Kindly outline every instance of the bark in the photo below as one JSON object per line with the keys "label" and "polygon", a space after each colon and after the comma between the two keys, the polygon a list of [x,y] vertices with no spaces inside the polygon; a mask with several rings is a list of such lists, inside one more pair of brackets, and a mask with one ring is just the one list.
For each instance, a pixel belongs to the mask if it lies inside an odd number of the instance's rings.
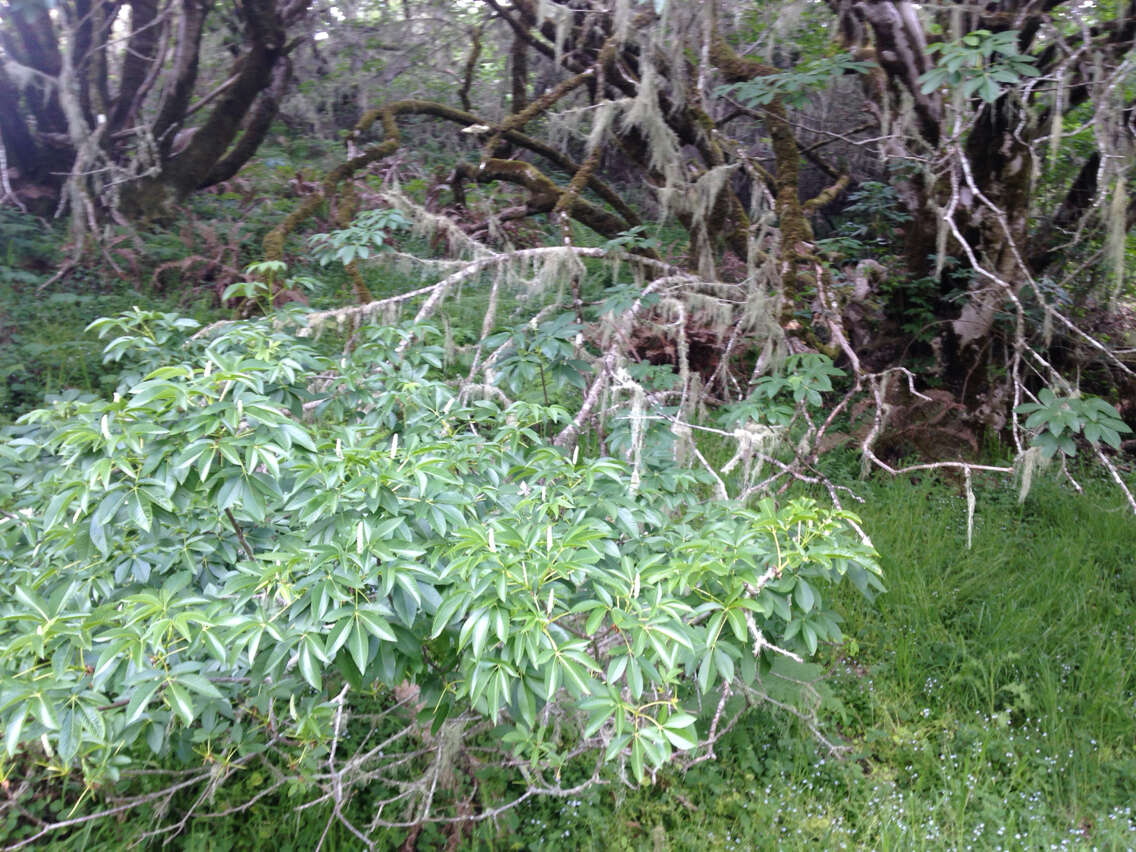
{"label": "bark", "polygon": [[131,34],[128,41],[128,48],[124,57],[118,94],[108,120],[110,134],[115,134],[133,122],[145,93],[145,86],[152,64],[156,61],[161,31],[155,24],[157,16],[157,0],[131,0]]}
{"label": "bark", "polygon": [[169,162],[162,179],[177,193],[179,200],[206,183],[210,171],[220,160],[240,129],[241,124],[256,98],[270,83],[274,66],[281,57],[281,49],[258,45],[244,56],[238,79],[217,102],[206,121],[194,136],[188,147]]}
{"label": "bark", "polygon": [[198,73],[200,46],[207,14],[211,6],[210,0],[180,0],[180,13],[176,27],[176,45],[173,66],[173,81],[164,93],[161,108],[151,128],[152,136],[157,140],[163,160],[168,155],[178,124],[188,108],[191,100]]}
{"label": "bark", "polygon": [[477,64],[482,48],[480,27],[473,27],[470,32],[471,46],[465,66],[461,87],[459,91],[459,100],[463,109],[468,112],[472,111],[470,99],[470,94],[476,71]]}
{"label": "bark", "polygon": [[[243,39],[225,82],[206,95],[198,93],[199,55],[208,17],[216,0],[66,0],[49,16],[38,3],[0,23],[0,44],[10,61],[0,72],[0,136],[21,184],[35,183],[61,193],[66,177],[68,203],[84,208],[83,222],[92,226],[99,217],[159,218],[195,190],[232,177],[247,162],[266,135],[291,77],[287,28],[304,16],[309,0],[237,0],[235,27]],[[122,35],[111,31],[124,3],[130,8],[130,31]],[[148,126],[137,126],[141,116],[154,115]],[[113,93],[110,84],[112,67],[119,77]],[[146,103],[156,89],[160,96]]]}
{"label": "bark", "polygon": [[511,67],[511,97],[510,110],[514,113],[519,113],[525,108],[527,97],[528,75],[527,46],[524,40],[518,36],[514,36],[510,55]]}
{"label": "bark", "polygon": [[255,153],[267,135],[292,76],[291,62],[285,57],[273,67],[271,85],[259,94],[253,107],[245,119],[245,126],[238,141],[221,160],[215,163],[198,188],[203,188],[221,183],[233,177]]}

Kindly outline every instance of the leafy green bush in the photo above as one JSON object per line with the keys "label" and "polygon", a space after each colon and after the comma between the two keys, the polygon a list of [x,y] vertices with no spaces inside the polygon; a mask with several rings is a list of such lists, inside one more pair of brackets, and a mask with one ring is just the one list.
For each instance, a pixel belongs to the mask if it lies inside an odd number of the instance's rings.
{"label": "leafy green bush", "polygon": [[1121,443],[1120,435],[1131,433],[1131,429],[1121,418],[1114,406],[1102,399],[1095,397],[1057,397],[1050,388],[1042,388],[1038,395],[1038,402],[1020,404],[1016,409],[1017,414],[1029,415],[1024,426],[1035,432],[1034,444],[1039,447],[1044,459],[1052,459],[1059,451],[1067,458],[1076,454],[1075,435],[1080,434],[1095,448],[1101,441],[1118,450]]}
{"label": "leafy green bush", "polygon": [[[636,492],[623,462],[572,457],[541,439],[534,425],[567,417],[562,408],[519,402],[504,410],[488,399],[464,402],[440,374],[441,349],[421,342],[397,347],[430,329],[363,328],[348,356],[327,357],[312,347],[301,313],[289,311],[186,338],[196,322],[167,314],[137,311],[93,324],[126,371],[111,400],[68,392],[8,430],[0,458],[0,710],[8,763],[79,775],[89,785],[129,782],[148,761],[198,763],[212,788],[253,758],[267,763],[296,790],[347,796],[355,785],[384,784],[401,818],[376,816],[372,827],[407,818],[429,819],[438,795],[412,756],[448,750],[464,733],[483,733],[480,749],[525,775],[527,794],[558,789],[543,772],[586,750],[640,780],[676,757],[701,755],[720,732],[722,697],[764,689],[781,654],[803,658],[842,636],[821,587],[846,576],[866,595],[881,587],[874,555],[843,514],[806,499],[749,506],[703,500],[703,478],[670,462],[645,468]],[[378,718],[398,704],[412,709],[388,747],[367,748]]]}
{"label": "leafy green bush", "polygon": [[961,85],[963,94],[968,97],[977,94],[985,103],[995,103],[1007,86],[1015,86],[1022,78],[1039,76],[1036,57],[1019,53],[1018,46],[1020,33],[1014,29],[994,33],[983,28],[966,34],[957,42],[936,42],[928,45],[928,51],[938,54],[936,67],[920,76],[921,90],[926,95],[944,86],[956,87]]}

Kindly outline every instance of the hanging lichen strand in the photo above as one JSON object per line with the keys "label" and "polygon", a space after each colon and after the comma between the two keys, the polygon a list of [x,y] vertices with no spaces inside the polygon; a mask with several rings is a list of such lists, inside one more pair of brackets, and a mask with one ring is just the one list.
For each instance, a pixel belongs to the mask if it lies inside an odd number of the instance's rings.
{"label": "hanging lichen strand", "polygon": [[[349,158],[264,241],[267,255],[280,257],[286,236],[324,203],[347,210],[351,192],[343,185],[402,146],[400,123],[412,116],[452,124],[468,153],[439,184],[429,206],[413,201],[388,182],[379,203],[401,210],[442,258],[388,254],[402,268],[419,267],[429,283],[416,291],[314,317],[311,323],[373,321],[404,305],[424,320],[471,286],[492,292],[485,324],[519,322],[533,329],[557,311],[576,315],[576,357],[593,365],[579,406],[555,441],[565,447],[635,398],[671,426],[677,455],[702,465],[690,430],[704,404],[742,399],[788,356],[812,353],[842,359],[853,385],[836,412],[849,411],[853,394],[868,395],[880,414],[859,441],[867,463],[894,470],[874,449],[882,434],[904,421],[890,395],[907,382],[907,407],[933,401],[905,365],[909,356],[923,358],[967,422],[948,429],[974,447],[981,428],[1006,429],[1020,451],[1032,438],[1012,409],[1033,398],[1039,376],[1065,392],[1073,389],[1047,351],[1065,336],[1136,386],[1136,376],[1126,360],[1067,316],[1057,294],[1075,287],[1053,263],[1083,241],[1103,260],[1109,277],[1091,298],[1122,308],[1132,154],[1124,100],[1132,64],[1120,55],[1136,31],[1136,8],[1064,45],[1048,39],[1053,24],[1042,16],[1015,37],[1002,20],[956,8],[937,22],[944,42],[928,45],[931,10],[902,3],[831,3],[848,56],[799,61],[776,50],[777,33],[820,12],[809,4],[793,3],[757,41],[735,48],[738,8],[700,4],[539,0],[483,1],[493,14],[480,41],[501,25],[513,64],[526,49],[535,59],[523,73],[543,77],[540,87],[489,108],[461,109],[426,100],[398,100],[363,115],[350,139]],[[835,137],[882,173],[894,218],[874,223],[873,246],[894,239],[891,256],[847,259],[812,233],[819,212],[846,192],[852,168],[842,157],[817,152]],[[742,426],[722,434],[737,445],[734,464],[751,490],[763,487],[757,472],[779,446],[771,433]],[[596,274],[617,287],[630,281],[638,295],[633,305],[589,321],[583,283]],[[842,93],[858,92],[867,122],[845,133],[824,133],[824,110],[837,105]],[[651,359],[672,365],[678,378],[673,391],[649,392],[628,365]],[[466,386],[488,394],[500,355],[478,345]],[[1082,148],[1092,135],[1096,149],[1067,189],[1059,186],[1072,139]],[[833,414],[807,428],[813,447],[794,447],[797,469],[814,461]],[[539,231],[518,226],[535,216],[552,226],[541,233],[556,245],[529,247]],[[643,219],[685,233],[665,249]],[[955,80],[943,58],[952,50],[974,52]],[[1036,209],[1040,193],[1066,192],[1052,216]],[[1090,99],[1098,108],[1079,128],[1062,122]],[[463,103],[485,103],[472,96],[478,64],[467,61]],[[1052,47],[1024,57],[1011,53],[1039,37]]]}
{"label": "hanging lichen strand", "polygon": [[[360,141],[377,120],[385,137],[330,173],[318,198],[310,198],[266,238],[266,254],[279,257],[285,236],[324,201],[333,201],[358,170],[394,152],[402,142],[396,121],[403,115],[428,115],[458,124],[481,141],[480,161],[458,164],[451,182],[510,182],[529,192],[523,215],[545,212],[573,219],[611,239],[640,223],[628,205],[595,175],[600,156],[614,141],[646,172],[662,216],[673,216],[687,229],[698,277],[671,271],[653,282],[664,296],[664,315],[653,326],[676,342],[683,399],[692,411],[708,388],[688,365],[688,325],[695,316],[701,333],[724,341],[730,350],[757,343],[763,353],[758,369],[774,368],[785,349],[775,315],[776,267],[766,249],[778,242],[770,221],[754,231],[729,184],[740,165],[730,161],[712,124],[687,93],[690,70],[676,65],[674,52],[661,49],[682,36],[674,15],[660,17],[627,1],[616,4],[614,24],[599,14],[571,24],[563,6],[545,2],[520,5],[520,14],[529,13],[527,38],[551,37],[553,57],[567,66],[573,75],[499,122],[440,104],[407,100],[376,109],[361,118],[352,138]],[[387,194],[384,201],[410,218],[415,234],[447,248],[448,260],[423,260],[424,268],[435,268],[445,277],[431,288],[416,317],[428,318],[461,283],[492,281],[495,294],[500,285],[531,298],[561,295],[565,283],[585,274],[579,251],[546,249],[531,253],[484,241],[503,234],[494,214],[477,228],[419,206],[397,190]],[[317,315],[310,321],[314,331],[327,322],[352,324],[383,318],[392,307],[412,300],[396,297]],[[717,282],[715,257],[722,234],[745,262],[745,274],[735,283]],[[519,146],[572,176],[567,184],[559,184],[533,163],[498,158],[501,144]],[[726,397],[745,394],[745,385],[730,374],[728,359],[719,361],[710,382]],[[632,333],[613,334],[609,323],[602,323],[595,338],[628,354],[634,343]],[[578,163],[561,154],[555,144],[585,133],[585,159]],[[527,126],[539,120],[552,126],[553,145],[527,135]],[[585,84],[598,86],[601,99],[591,105],[579,102]],[[632,259],[617,251],[600,254],[618,265]],[[651,282],[639,261],[630,264],[636,278]],[[684,144],[697,148],[703,166],[683,153]],[[642,258],[657,258],[652,248],[633,249]],[[754,197],[754,209],[765,209],[763,191]],[[583,197],[593,193],[607,209]],[[581,59],[590,44],[591,62]],[[627,57],[637,57],[632,73]]]}
{"label": "hanging lichen strand", "polygon": [[1110,280],[1108,303],[1110,312],[1116,311],[1126,276],[1127,235],[1129,228],[1129,212],[1128,171],[1134,149],[1131,128],[1126,127],[1126,111],[1124,97],[1124,77],[1118,74],[1110,78],[1103,75],[1098,85],[1100,109],[1096,113],[1097,140],[1101,150],[1101,193],[1105,198],[1101,204],[1104,222],[1104,252]]}

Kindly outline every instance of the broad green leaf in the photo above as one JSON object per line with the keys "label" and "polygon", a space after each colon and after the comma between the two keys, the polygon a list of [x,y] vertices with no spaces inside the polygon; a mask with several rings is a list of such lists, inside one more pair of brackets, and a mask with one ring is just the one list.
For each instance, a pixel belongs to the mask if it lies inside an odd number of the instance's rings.
{"label": "broad green leaf", "polygon": [[141,683],[135,686],[125,712],[125,723],[129,725],[141,718],[154,696],[162,685],[161,681],[155,680]]}
{"label": "broad green leaf", "polygon": [[65,765],[70,764],[77,754],[81,743],[81,721],[72,708],[68,707],[62,713],[57,741],[59,758]]}
{"label": "broad green leaf", "polygon": [[395,642],[396,638],[388,622],[376,614],[366,610],[360,609],[356,611],[356,616],[362,623],[364,627],[370,634],[383,641]]}
{"label": "broad green leaf", "polygon": [[177,676],[177,683],[181,686],[185,687],[192,691],[210,698],[221,699],[222,695],[215,685],[206,678],[200,675],[186,673]]}
{"label": "broad green leaf", "polygon": [[11,711],[4,723],[5,733],[5,747],[9,756],[14,756],[18,747],[25,722],[28,714],[29,706],[27,702],[21,702],[15,709]]}
{"label": "broad green leaf", "polygon": [[186,726],[191,725],[195,715],[193,703],[188,693],[177,682],[167,681],[164,696],[168,705],[181,719]]}
{"label": "broad green leaf", "polygon": [[354,617],[347,639],[347,649],[359,671],[362,672],[366,671],[369,655],[369,644],[366,631],[360,619]]}

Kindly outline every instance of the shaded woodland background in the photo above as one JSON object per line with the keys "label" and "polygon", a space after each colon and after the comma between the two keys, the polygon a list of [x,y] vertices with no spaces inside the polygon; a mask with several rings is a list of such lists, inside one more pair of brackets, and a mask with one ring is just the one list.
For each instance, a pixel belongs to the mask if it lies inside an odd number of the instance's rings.
{"label": "shaded woodland background", "polygon": [[[69,216],[70,272],[80,258],[100,258],[126,277],[164,276],[194,266],[189,256],[158,272],[146,261],[138,227],[187,219],[182,205],[195,191],[241,195],[273,231],[264,248],[270,259],[301,250],[282,241],[316,212],[342,228],[360,209],[393,205],[388,190],[410,184],[415,203],[498,251],[531,243],[546,221],[572,241],[617,240],[648,223],[674,229],[665,259],[704,280],[730,286],[733,311],[690,311],[687,332],[719,399],[745,395],[744,367],[731,362],[746,347],[818,351],[847,360],[843,336],[866,373],[914,364],[922,386],[944,390],[932,419],[953,405],[954,451],[990,432],[1023,441],[1010,409],[1056,376],[1131,409],[1131,370],[1126,358],[1129,232],[1136,212],[1129,194],[1133,115],[1130,74],[1134,10],[1122,4],[1002,3],[979,10],[950,5],[920,9],[905,3],[680,4],[492,3],[310,7],[300,2],[277,5],[11,4],[4,15],[5,64],[0,86],[6,201],[41,216]],[[332,152],[345,138],[347,159],[334,168],[267,155],[257,167],[279,179],[273,186],[239,176],[275,123],[278,135]],[[230,282],[251,254],[234,255],[211,230],[206,273]],[[366,302],[369,291],[353,270],[357,300]],[[256,240],[255,228],[226,239]]]}
{"label": "shaded woodland background", "polygon": [[[564,825],[603,846],[608,813],[627,814],[613,834],[625,848],[692,844],[688,821],[723,845],[914,842],[904,825],[926,824],[928,846],[1024,841],[1104,847],[1131,842],[1132,633],[1122,626],[1133,605],[1131,428],[1135,425],[1136,3],[1009,0],[980,4],[829,0],[494,0],[325,3],[320,0],[0,0],[0,422],[9,423],[0,473],[0,555],[10,564],[0,708],[6,743],[2,840],[116,844],[114,809],[161,816],[140,840],[204,838],[195,825],[271,807],[295,820],[302,844],[408,848],[536,842],[526,825]],[[746,526],[768,524],[778,556],[730,598],[680,617],[636,579],[620,599],[641,616],[644,675],[618,654],[622,606],[573,575],[549,663],[511,648],[480,574],[455,580],[441,566],[583,536],[611,576],[620,550],[647,561],[693,536],[702,555],[658,587],[694,589]],[[219,615],[186,598],[186,645],[153,638],[157,615],[73,628],[36,645],[33,623],[87,625],[86,601],[133,606],[160,586],[174,595],[236,595],[235,658],[208,659]],[[330,561],[300,541],[303,527],[322,546],[358,555],[392,535],[423,556],[398,587],[360,562],[357,583],[295,593],[270,562],[317,577]],[[1106,508],[1098,550],[1036,527],[1090,524],[1062,487]],[[356,462],[413,489],[415,509],[355,493]],[[927,522],[901,510],[912,500],[952,519],[916,554],[902,548]],[[767,784],[759,819],[704,790]],[[211,703],[263,739],[256,756],[222,720],[214,738],[201,720]],[[877,552],[885,568],[879,617],[857,594],[818,588],[845,575],[873,598]],[[90,656],[137,629],[128,667]],[[288,624],[256,663],[255,621]],[[304,699],[287,734],[274,720],[287,690]],[[796,816],[774,785],[808,798],[817,783],[816,810]],[[201,571],[177,563],[169,535],[193,542]],[[181,440],[189,398],[213,419]],[[407,750],[376,757],[363,745],[389,734]],[[214,368],[248,383],[238,410]],[[1042,590],[1016,548],[1057,579]],[[238,846],[275,818],[230,829]],[[1062,722],[1074,704],[1090,737]],[[1032,588],[1030,608],[1009,606],[1019,587]],[[1083,572],[1059,567],[1084,545]],[[401,444],[419,473],[393,466]],[[672,651],[645,638],[662,623]],[[833,550],[802,545],[801,528]],[[1032,637],[1036,658],[1009,637]]]}

